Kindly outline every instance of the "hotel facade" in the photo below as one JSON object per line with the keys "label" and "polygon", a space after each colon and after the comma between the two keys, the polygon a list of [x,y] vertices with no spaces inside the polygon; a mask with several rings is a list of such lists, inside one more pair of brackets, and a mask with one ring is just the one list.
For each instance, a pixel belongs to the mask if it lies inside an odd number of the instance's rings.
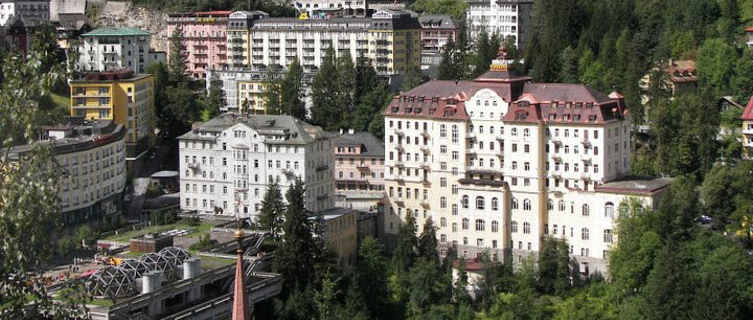
{"label": "hotel facade", "polygon": [[532,83],[529,78],[512,73],[498,60],[491,71],[472,81],[431,81],[395,97],[385,111],[385,185],[388,201],[385,210],[385,233],[395,235],[408,215],[416,216],[420,233],[425,220],[431,219],[438,228],[437,235],[442,248],[455,246],[460,256],[473,257],[486,250],[499,259],[506,258],[518,263],[528,256],[537,254],[545,237],[563,238],[569,242],[571,254],[581,263],[581,271],[606,271],[606,259],[609,249],[616,241],[615,222],[623,200],[634,198],[647,207],[653,207],[670,181],[665,179],[647,180],[630,180],[630,117],[622,97],[615,92],[607,96],[585,85]]}
{"label": "hotel facade", "polygon": [[333,165],[332,142],[330,136],[319,127],[308,124],[289,116],[252,115],[246,116],[233,113],[225,113],[204,123],[196,124],[191,131],[179,137],[181,207],[182,211],[194,211],[201,214],[221,214],[233,216],[256,218],[269,183],[278,182],[283,194],[299,177],[306,185],[305,206],[309,211],[318,212],[333,207],[333,182],[332,169]]}

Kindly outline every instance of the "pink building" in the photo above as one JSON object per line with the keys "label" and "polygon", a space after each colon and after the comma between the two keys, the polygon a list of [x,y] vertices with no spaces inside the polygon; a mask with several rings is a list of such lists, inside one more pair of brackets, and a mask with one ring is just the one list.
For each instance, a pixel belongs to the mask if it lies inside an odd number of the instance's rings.
{"label": "pink building", "polygon": [[[183,30],[183,42],[186,58],[187,70],[192,77],[199,79],[206,78],[206,71],[210,69],[220,70],[227,68],[227,48],[226,33],[228,25],[228,18],[232,11],[210,11],[206,12],[178,13],[169,15],[168,20],[168,33],[170,36],[179,24]],[[170,55],[170,49],[168,45],[168,59]]]}
{"label": "pink building", "polygon": [[384,142],[367,132],[360,132],[356,133],[352,131],[342,134],[333,140],[335,159],[334,171],[336,190],[339,196],[337,201],[345,201],[336,205],[358,209],[368,209],[376,206],[384,195]]}

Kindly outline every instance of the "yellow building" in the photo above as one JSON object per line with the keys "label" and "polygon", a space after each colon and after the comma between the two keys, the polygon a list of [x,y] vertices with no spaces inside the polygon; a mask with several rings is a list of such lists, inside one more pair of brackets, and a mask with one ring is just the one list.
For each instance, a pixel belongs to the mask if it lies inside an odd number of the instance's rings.
{"label": "yellow building", "polygon": [[421,27],[416,18],[405,12],[388,10],[383,10],[375,13],[372,17],[371,23],[369,27],[369,54],[378,73],[383,74],[397,74],[405,72],[411,63],[419,67],[421,63],[421,36],[420,38]]}
{"label": "yellow building", "polygon": [[237,98],[239,111],[243,113],[248,112],[256,114],[265,114],[266,110],[263,97],[265,84],[267,82],[260,80],[237,81],[238,96]]}
{"label": "yellow building", "polygon": [[71,99],[71,116],[84,117],[88,120],[111,120],[126,127],[128,132],[126,136],[127,160],[134,160],[141,156],[151,145],[151,139],[153,135],[155,118],[154,113],[154,84],[152,75],[135,74],[131,71],[90,73],[80,79],[70,81]]}
{"label": "yellow building", "polygon": [[310,219],[322,221],[321,231],[322,235],[330,250],[336,254],[338,258],[338,264],[342,266],[352,266],[356,261],[358,247],[357,234],[358,230],[357,213],[351,209],[341,208],[333,208],[328,210],[320,211]]}

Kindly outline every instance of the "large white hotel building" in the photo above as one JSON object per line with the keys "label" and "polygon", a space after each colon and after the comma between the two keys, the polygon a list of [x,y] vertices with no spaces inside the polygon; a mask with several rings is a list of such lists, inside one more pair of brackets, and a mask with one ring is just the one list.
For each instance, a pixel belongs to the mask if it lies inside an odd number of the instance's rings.
{"label": "large white hotel building", "polygon": [[516,41],[516,45],[521,48],[525,48],[530,36],[531,31],[531,16],[533,9],[534,0],[468,0],[468,9],[466,12],[466,18],[471,39],[476,39],[482,30],[486,31],[490,36],[494,34],[500,35],[502,39],[509,37],[513,37]]}
{"label": "large white hotel building", "polygon": [[385,233],[395,235],[407,215],[416,215],[420,233],[424,220],[432,218],[442,247],[456,245],[459,255],[472,257],[487,249],[495,256],[512,258],[517,263],[527,256],[538,252],[543,237],[556,237],[568,240],[571,253],[581,264],[582,271],[606,271],[606,256],[611,245],[616,241],[615,223],[622,201],[634,197],[650,208],[669,183],[666,179],[630,180],[630,119],[623,97],[616,93],[607,96],[585,85],[534,83],[527,77],[516,75],[496,60],[491,71],[472,81],[431,81],[395,97],[385,111],[385,184],[388,200],[385,210]]}
{"label": "large white hotel building", "polygon": [[194,211],[201,214],[221,214],[255,218],[269,183],[273,181],[279,183],[283,194],[300,177],[306,185],[305,207],[315,213],[332,207],[334,186],[332,170],[334,157],[331,136],[320,128],[288,116],[255,115],[245,116],[232,113],[225,113],[206,122],[194,125],[193,129],[179,138],[181,205],[182,211]]}

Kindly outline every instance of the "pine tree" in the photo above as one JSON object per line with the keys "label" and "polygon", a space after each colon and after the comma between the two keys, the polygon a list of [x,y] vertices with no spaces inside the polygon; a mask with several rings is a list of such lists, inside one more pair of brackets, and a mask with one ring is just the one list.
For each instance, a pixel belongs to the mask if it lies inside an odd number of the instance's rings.
{"label": "pine tree", "polygon": [[442,60],[438,69],[439,73],[438,78],[440,80],[461,80],[465,78],[465,50],[461,47],[451,40],[449,40],[442,52]]}
{"label": "pine tree", "polygon": [[404,91],[408,91],[424,83],[424,77],[422,72],[420,66],[416,64],[411,62],[408,66],[406,71],[403,77],[402,90]]}
{"label": "pine tree", "polygon": [[187,77],[186,76],[187,71],[186,64],[186,57],[184,56],[183,35],[183,30],[182,26],[178,24],[171,35],[169,40],[170,56],[169,54],[168,68],[170,75],[170,83],[174,85],[185,81]]}
{"label": "pine tree", "polygon": [[312,123],[322,126],[326,130],[337,130],[337,125],[342,119],[342,113],[339,109],[337,95],[338,73],[334,53],[332,47],[328,48],[317,73],[314,77],[311,87],[311,97],[313,105],[311,111],[311,119]]}
{"label": "pine tree", "polygon": [[424,223],[422,232],[418,239],[418,256],[420,257],[439,264],[438,240],[437,242],[436,228],[431,218],[428,218]]}
{"label": "pine tree", "polygon": [[416,220],[412,215],[408,215],[405,222],[399,228],[397,239],[396,247],[394,251],[392,263],[393,269],[398,274],[406,272],[413,266],[417,258],[417,250],[418,239],[416,235],[417,231]]}
{"label": "pine tree", "polygon": [[285,213],[285,206],[279,184],[277,182],[273,182],[268,185],[264,198],[261,203],[261,208],[258,223],[262,229],[271,233],[274,239],[278,239],[282,229],[283,221],[283,216]]}
{"label": "pine tree", "polygon": [[281,82],[281,108],[283,113],[290,115],[298,119],[305,120],[306,118],[306,112],[305,105],[301,98],[303,94],[303,69],[297,59],[289,65],[288,70]]}
{"label": "pine tree", "polygon": [[313,268],[318,249],[313,238],[313,227],[307,211],[304,206],[305,189],[302,181],[299,177],[286,193],[287,205],[285,210],[284,221],[282,225],[283,234],[281,246],[275,252],[275,266],[277,271],[282,274],[287,288],[301,290],[312,284],[314,277]]}

